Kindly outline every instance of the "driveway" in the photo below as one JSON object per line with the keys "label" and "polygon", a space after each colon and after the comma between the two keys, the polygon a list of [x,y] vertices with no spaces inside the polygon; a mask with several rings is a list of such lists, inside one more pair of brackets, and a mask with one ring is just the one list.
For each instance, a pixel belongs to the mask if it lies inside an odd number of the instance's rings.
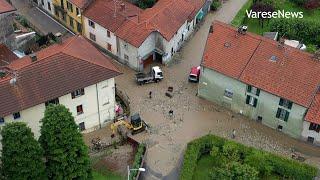
{"label": "driveway", "polygon": [[[157,179],[178,179],[184,151],[187,143],[196,138],[209,133],[215,134],[222,137],[229,138],[233,129],[235,129],[237,134],[235,140],[241,143],[281,155],[290,157],[290,149],[294,148],[305,154],[308,163],[314,164],[319,167],[320,157],[320,149],[315,147],[291,138],[275,130],[236,114],[213,103],[197,97],[197,84],[192,84],[187,81],[188,74],[191,67],[200,64],[209,28],[214,20],[220,20],[229,24],[238,11],[247,0],[230,1],[224,4],[220,10],[207,16],[203,25],[190,40],[186,44],[181,51],[181,59],[175,61],[169,66],[162,66],[165,78],[162,82],[158,83],[141,86],[136,85],[134,79],[135,72],[123,65],[118,65],[120,70],[124,71],[124,75],[116,78],[117,87],[128,94],[130,99],[131,113],[139,112],[141,116],[151,127],[149,133],[142,133],[134,136],[135,139],[148,145],[146,164],[147,171],[143,173],[142,179],[150,180]],[[174,88],[173,98],[166,97],[165,92],[170,85]],[[174,116],[170,118],[168,111],[173,110]],[[148,93],[152,91],[152,99],[149,99]]]}
{"label": "driveway", "polygon": [[54,34],[58,32],[62,33],[65,37],[73,36],[72,35],[69,31],[51,17],[45,13],[43,12],[38,8],[34,6],[30,6],[30,5],[27,0],[11,0],[11,1],[13,5],[17,10],[19,14],[23,16],[35,27],[38,32],[39,30],[41,34],[45,35],[51,32]]}

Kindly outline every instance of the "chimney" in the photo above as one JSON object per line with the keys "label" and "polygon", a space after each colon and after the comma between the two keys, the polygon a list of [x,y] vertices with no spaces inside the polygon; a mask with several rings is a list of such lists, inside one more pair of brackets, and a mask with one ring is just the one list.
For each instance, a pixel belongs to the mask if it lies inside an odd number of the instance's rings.
{"label": "chimney", "polygon": [[35,53],[33,53],[29,55],[31,59],[32,63],[33,62],[37,61],[37,57]]}
{"label": "chimney", "polygon": [[213,33],[213,25],[211,25],[209,31],[209,33]]}
{"label": "chimney", "polygon": [[55,34],[56,42],[59,44],[63,43],[62,42],[62,34],[59,32]]}
{"label": "chimney", "polygon": [[320,61],[320,50],[317,50],[314,55],[314,59],[318,61]]}
{"label": "chimney", "polygon": [[238,29],[238,33],[244,35],[246,34],[248,27],[249,26],[241,25]]}
{"label": "chimney", "polygon": [[281,38],[279,39],[278,48],[281,49],[283,48],[285,43],[285,39],[284,38]]}
{"label": "chimney", "polygon": [[121,12],[125,11],[125,7],[126,8],[124,3],[121,3],[120,6],[120,10]]}

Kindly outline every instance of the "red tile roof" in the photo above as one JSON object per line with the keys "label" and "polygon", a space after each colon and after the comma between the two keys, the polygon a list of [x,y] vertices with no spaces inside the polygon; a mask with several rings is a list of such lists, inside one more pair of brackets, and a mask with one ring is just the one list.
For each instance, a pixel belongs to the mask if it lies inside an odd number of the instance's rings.
{"label": "red tile roof", "polygon": [[320,124],[320,93],[317,93],[313,102],[312,103],[311,107],[309,108],[307,113],[305,117],[305,120],[316,124]]}
{"label": "red tile roof", "polygon": [[[11,74],[0,80],[0,98],[2,103],[0,103],[0,118],[8,115],[34,106],[55,98],[60,97],[77,89],[86,87],[108,79],[112,78],[121,74],[115,67],[107,57],[102,54],[84,38],[80,36],[76,36],[68,39],[61,44],[57,44],[49,47],[36,53],[38,61],[32,62],[29,56],[24,57],[18,60],[13,61],[7,68],[9,68]],[[16,73],[17,81],[15,85],[11,85],[9,82],[14,72]]]}
{"label": "red tile roof", "polygon": [[[245,35],[240,35],[236,36],[236,29],[230,26],[220,22],[215,22],[213,28],[213,33],[209,35],[204,55],[203,66],[213,69],[223,74],[259,88],[270,93],[289,100],[295,103],[308,108],[313,100],[314,95],[317,90],[320,83],[320,76],[318,75],[320,71],[320,62],[314,60],[311,54],[299,50],[285,45],[284,48],[279,48],[277,42],[266,38],[249,33]],[[275,62],[271,60],[271,56],[275,56],[277,60]],[[229,42],[230,48],[224,45]]]}
{"label": "red tile roof", "polygon": [[15,60],[19,58],[8,48],[3,44],[0,44],[0,66],[5,66],[9,64],[7,63],[11,63],[14,59]]}
{"label": "red tile roof", "polygon": [[87,8],[85,7],[92,1],[90,0],[68,0],[68,1],[76,6],[81,9]]}
{"label": "red tile roof", "polygon": [[170,40],[186,20],[190,19],[189,16],[199,11],[204,4],[205,0],[174,0],[176,1],[168,0],[160,0],[151,8],[144,10],[138,8],[134,5],[125,1],[122,2],[125,4],[126,9],[124,12],[120,10],[120,5],[117,6],[117,11],[115,14],[113,0],[96,0],[85,12],[85,16],[107,29],[115,33],[120,38],[138,48],[152,32],[158,31],[166,40],[170,41]]}
{"label": "red tile roof", "polygon": [[17,10],[5,0],[0,0],[0,14],[9,12]]}

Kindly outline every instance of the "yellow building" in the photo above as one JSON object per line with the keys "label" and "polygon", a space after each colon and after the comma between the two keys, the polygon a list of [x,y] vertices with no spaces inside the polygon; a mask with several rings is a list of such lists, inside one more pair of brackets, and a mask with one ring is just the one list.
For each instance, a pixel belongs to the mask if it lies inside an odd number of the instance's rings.
{"label": "yellow building", "polygon": [[83,29],[82,24],[82,13],[91,1],[92,0],[53,0],[54,11],[54,15],[57,20],[58,20],[68,28],[73,31],[73,32],[78,34],[82,34]]}

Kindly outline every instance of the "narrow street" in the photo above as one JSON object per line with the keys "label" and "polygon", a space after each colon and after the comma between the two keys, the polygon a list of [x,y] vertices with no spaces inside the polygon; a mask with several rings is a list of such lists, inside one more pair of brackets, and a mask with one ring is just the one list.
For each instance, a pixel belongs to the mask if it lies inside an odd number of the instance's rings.
{"label": "narrow street", "polygon": [[[149,180],[166,179],[170,180],[174,179],[178,179],[180,167],[183,159],[183,153],[188,142],[196,138],[204,135],[210,133],[226,138],[230,138],[232,129],[236,129],[236,141],[251,146],[288,157],[291,155],[291,147],[305,154],[306,162],[320,166],[320,149],[315,147],[291,138],[277,131],[237,114],[232,113],[230,111],[196,96],[197,90],[197,84],[189,83],[187,77],[191,67],[200,64],[202,55],[210,26],[214,20],[218,20],[229,23],[247,0],[239,0],[235,1],[227,1],[220,10],[207,16],[204,23],[198,31],[181,50],[181,57],[168,66],[162,66],[163,71],[165,76],[163,82],[141,86],[136,85],[134,79],[135,72],[124,66],[118,64],[119,68],[124,74],[116,79],[117,87],[128,94],[131,102],[131,113],[139,112],[143,118],[151,127],[149,133],[142,133],[134,136],[134,138],[148,145],[146,164],[147,171],[143,173],[143,179]],[[170,85],[174,88],[173,98],[166,97],[165,92]],[[173,110],[175,116],[169,117],[169,111]],[[152,90],[152,99],[149,99],[148,94]]]}
{"label": "narrow street", "polygon": [[40,11],[37,7],[33,6],[30,5],[27,0],[11,0],[13,6],[17,9],[18,13],[19,14],[25,17],[31,24],[35,26],[35,28],[39,31],[44,35],[45,35],[51,32],[54,34],[58,32],[62,33],[63,34],[65,38],[70,36],[73,35],[69,32],[61,25],[54,20],[48,15],[43,12]]}

